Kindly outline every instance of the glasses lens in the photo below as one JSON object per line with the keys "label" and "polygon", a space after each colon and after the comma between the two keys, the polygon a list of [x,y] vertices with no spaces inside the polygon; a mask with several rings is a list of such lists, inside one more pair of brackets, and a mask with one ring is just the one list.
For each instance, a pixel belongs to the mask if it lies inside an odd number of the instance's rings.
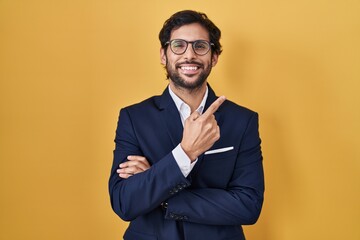
{"label": "glasses lens", "polygon": [[204,55],[210,50],[210,46],[208,42],[206,41],[200,40],[193,42],[193,48],[196,54],[197,53],[199,55]]}
{"label": "glasses lens", "polygon": [[183,54],[186,50],[187,46],[187,42],[183,40],[177,39],[172,41],[171,40],[170,46],[172,51],[176,54]]}

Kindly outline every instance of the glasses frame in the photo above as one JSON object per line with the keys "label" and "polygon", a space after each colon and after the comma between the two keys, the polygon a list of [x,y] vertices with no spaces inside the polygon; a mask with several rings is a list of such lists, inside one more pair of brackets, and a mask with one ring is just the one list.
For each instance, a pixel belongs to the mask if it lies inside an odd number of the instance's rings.
{"label": "glasses frame", "polygon": [[[197,55],[202,56],[206,55],[211,49],[214,45],[215,46],[214,44],[206,40],[199,40],[191,41],[187,41],[183,39],[172,39],[174,40],[167,41],[165,44],[165,46],[169,45],[170,48],[173,53],[177,55],[181,55],[183,54],[187,51],[189,43],[192,45],[193,52]],[[174,41],[180,41],[178,40],[183,41],[187,44],[186,45],[185,50],[181,53],[177,53],[173,51],[171,43]],[[194,44],[198,42],[205,42],[207,43],[209,47],[208,51],[205,52],[207,53],[201,54],[197,53],[194,47]]]}

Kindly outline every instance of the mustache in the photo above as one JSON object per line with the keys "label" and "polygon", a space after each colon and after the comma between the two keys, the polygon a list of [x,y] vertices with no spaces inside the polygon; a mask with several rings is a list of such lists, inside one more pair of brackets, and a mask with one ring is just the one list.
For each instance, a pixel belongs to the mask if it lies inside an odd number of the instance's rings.
{"label": "mustache", "polygon": [[185,62],[180,62],[175,64],[175,67],[178,68],[182,65],[184,64],[188,64],[197,65],[199,67],[203,68],[203,64],[195,61],[183,61]]}

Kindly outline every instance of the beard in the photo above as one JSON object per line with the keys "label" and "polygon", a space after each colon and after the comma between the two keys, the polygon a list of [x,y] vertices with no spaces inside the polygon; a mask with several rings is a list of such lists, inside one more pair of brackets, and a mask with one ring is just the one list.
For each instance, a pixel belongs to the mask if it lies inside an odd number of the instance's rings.
{"label": "beard", "polygon": [[[206,69],[205,67],[204,69],[204,65],[196,62],[190,61],[186,61],[186,62],[175,64],[175,69],[171,67],[168,63],[166,65],[167,77],[174,83],[175,87],[181,88],[186,90],[193,91],[199,88],[203,85],[210,73],[212,69],[212,67],[211,62]],[[191,82],[186,81],[183,77],[182,78],[177,70],[180,64],[194,64],[198,65],[198,67],[203,69],[203,70],[195,81]]]}

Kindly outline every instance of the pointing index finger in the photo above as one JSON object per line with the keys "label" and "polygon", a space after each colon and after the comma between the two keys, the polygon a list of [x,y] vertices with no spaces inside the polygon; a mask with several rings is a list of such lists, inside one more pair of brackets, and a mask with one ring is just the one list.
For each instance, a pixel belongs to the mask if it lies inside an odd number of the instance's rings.
{"label": "pointing index finger", "polygon": [[220,106],[226,99],[226,97],[225,96],[221,96],[217,98],[209,107],[204,114],[203,114],[200,116],[206,118],[214,114]]}

